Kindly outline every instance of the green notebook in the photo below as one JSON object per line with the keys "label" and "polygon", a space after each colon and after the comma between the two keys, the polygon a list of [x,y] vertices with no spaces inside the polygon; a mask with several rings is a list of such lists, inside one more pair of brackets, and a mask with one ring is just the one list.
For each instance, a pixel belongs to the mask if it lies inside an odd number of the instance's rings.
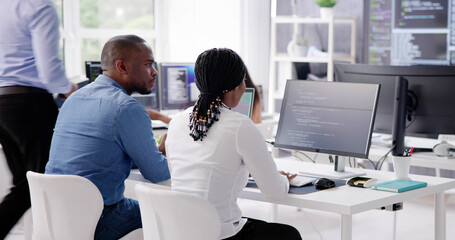
{"label": "green notebook", "polygon": [[388,181],[373,185],[372,188],[376,190],[386,191],[393,192],[403,192],[419,188],[426,187],[428,183],[424,182],[410,180],[398,179],[396,180]]}

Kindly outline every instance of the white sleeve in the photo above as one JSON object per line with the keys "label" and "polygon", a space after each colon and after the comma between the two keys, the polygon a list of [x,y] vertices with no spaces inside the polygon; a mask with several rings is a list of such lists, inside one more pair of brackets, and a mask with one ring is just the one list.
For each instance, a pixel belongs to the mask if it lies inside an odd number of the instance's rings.
{"label": "white sleeve", "polygon": [[249,119],[246,119],[240,122],[240,127],[238,128],[236,146],[239,153],[242,157],[243,161],[253,177],[262,193],[266,195],[269,199],[278,200],[282,199],[287,196],[289,188],[289,182],[286,177],[279,173],[272,157],[269,153],[264,139],[259,131]]}

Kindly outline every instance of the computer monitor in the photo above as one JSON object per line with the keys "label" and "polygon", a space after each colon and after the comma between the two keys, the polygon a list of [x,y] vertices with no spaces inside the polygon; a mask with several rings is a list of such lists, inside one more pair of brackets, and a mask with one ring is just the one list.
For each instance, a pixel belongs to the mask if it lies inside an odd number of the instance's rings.
{"label": "computer monitor", "polygon": [[172,109],[182,110],[194,105],[199,95],[199,91],[196,86],[195,82],[194,69],[194,63],[161,63],[159,69],[159,74],[161,81],[160,87],[161,101],[161,109],[164,110],[174,110]]}
{"label": "computer monitor", "polygon": [[378,107],[374,129],[375,132],[391,134],[392,130],[395,89],[395,82],[397,77],[402,77],[407,80],[408,84],[406,131],[406,135],[437,138],[438,134],[455,134],[455,111],[453,107],[455,104],[455,95],[453,91],[455,88],[455,68],[448,66],[386,66],[359,64],[353,64],[335,63],[335,80],[339,82],[372,83],[381,84],[381,92],[379,98]]}
{"label": "computer monitor", "polygon": [[[132,97],[142,104],[145,108],[149,108],[157,110],[161,109],[160,108],[159,87],[160,83],[159,79],[159,75],[155,77],[155,84],[150,94],[140,94],[136,92],[133,92],[131,96]],[[156,69],[157,69],[157,65],[155,61],[152,66]]]}
{"label": "computer monitor", "polygon": [[85,64],[86,76],[89,80],[89,82],[93,82],[101,73],[102,75],[101,62],[99,61],[85,61]]}
{"label": "computer monitor", "polygon": [[255,90],[254,88],[246,88],[244,93],[241,98],[239,103],[236,107],[232,108],[232,110],[238,112],[247,116],[250,118],[251,118],[253,107],[254,100]]}
{"label": "computer monitor", "polygon": [[455,65],[454,59],[455,51],[453,47],[455,43],[455,14],[452,1],[443,0],[423,1],[414,1],[389,0],[385,1],[364,1],[364,30],[365,62],[374,65],[413,65],[417,64],[432,65]]}
{"label": "computer monitor", "polygon": [[380,85],[376,84],[349,83],[296,80],[287,80],[275,142],[275,147],[330,154],[341,156],[364,158],[368,157],[376,110]]}

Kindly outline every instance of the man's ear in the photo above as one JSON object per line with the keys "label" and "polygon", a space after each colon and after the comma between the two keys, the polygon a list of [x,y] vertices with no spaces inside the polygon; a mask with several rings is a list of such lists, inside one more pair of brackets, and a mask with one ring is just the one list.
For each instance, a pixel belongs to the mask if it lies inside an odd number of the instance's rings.
{"label": "man's ear", "polygon": [[116,70],[121,73],[124,74],[128,73],[127,72],[126,65],[125,67],[126,62],[120,59],[116,61]]}

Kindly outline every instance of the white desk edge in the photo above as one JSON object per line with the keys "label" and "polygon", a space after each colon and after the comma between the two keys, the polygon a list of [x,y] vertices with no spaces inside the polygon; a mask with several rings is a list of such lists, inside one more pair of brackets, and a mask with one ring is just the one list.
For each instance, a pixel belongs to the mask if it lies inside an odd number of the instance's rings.
{"label": "white desk edge", "polygon": [[[401,193],[394,193],[361,188],[351,187],[346,185],[330,189],[302,195],[293,194],[289,194],[288,197],[280,201],[272,201],[268,199],[257,189],[245,188],[238,197],[246,199],[266,202],[311,209],[332,212],[341,214],[341,234],[343,240],[352,239],[352,215],[358,213],[405,201],[430,195],[435,195],[435,239],[440,240],[445,239],[446,227],[445,206],[444,191],[455,188],[455,179],[442,178],[417,175],[410,175],[411,179],[418,181],[424,181],[428,183],[427,187]],[[394,173],[381,171],[365,170],[368,177],[377,178],[380,182],[394,179]],[[128,179],[132,182],[133,186],[138,183],[144,183],[149,182],[144,179],[138,170],[133,170]],[[170,180],[162,183],[151,185],[153,187],[170,189]],[[292,161],[288,158],[276,159],[278,169],[283,161]],[[294,161],[298,168],[303,168],[307,165],[313,163],[305,163]]]}

